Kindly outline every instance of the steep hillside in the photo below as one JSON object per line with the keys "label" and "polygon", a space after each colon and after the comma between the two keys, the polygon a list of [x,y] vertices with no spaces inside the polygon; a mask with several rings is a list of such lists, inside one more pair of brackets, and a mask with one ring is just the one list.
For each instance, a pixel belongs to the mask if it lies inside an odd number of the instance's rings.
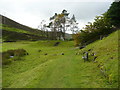
{"label": "steep hillside", "polygon": [[41,40],[46,39],[46,36],[44,36],[42,31],[28,27],[24,25],[18,23],[4,16],[0,15],[1,18],[2,16],[2,23],[0,27],[1,29],[0,30],[2,30],[3,41],[9,41],[24,40]]}
{"label": "steep hillside", "polygon": [[[102,40],[99,40],[89,45],[83,49],[79,49],[74,47],[74,45],[73,41],[37,41],[33,42],[27,41],[15,42],[7,43],[3,43],[3,51],[6,51],[12,49],[22,48],[26,50],[29,54],[29,55],[22,57],[21,60],[15,61],[14,62],[14,58],[11,58],[12,62],[10,64],[6,65],[3,66],[3,87],[16,88],[118,88],[118,33],[120,30],[118,30]],[[84,62],[82,58],[83,54],[81,54],[85,51],[89,52],[89,61]],[[93,62],[93,56],[90,55],[94,52],[96,54],[97,58]],[[58,46],[54,46],[55,42],[60,42]]]}
{"label": "steep hillside", "polygon": [[21,24],[15,21],[4,16],[0,15],[2,18],[2,24],[9,25],[7,26],[13,27],[19,29],[25,30],[31,32],[29,31],[34,32],[35,29],[29,27]]}

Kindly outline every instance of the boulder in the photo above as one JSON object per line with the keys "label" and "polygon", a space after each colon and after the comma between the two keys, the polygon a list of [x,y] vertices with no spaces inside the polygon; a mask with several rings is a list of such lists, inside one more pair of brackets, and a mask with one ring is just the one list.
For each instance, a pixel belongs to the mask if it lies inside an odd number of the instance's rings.
{"label": "boulder", "polygon": [[46,52],[44,55],[48,55]]}
{"label": "boulder", "polygon": [[61,53],[61,55],[64,55],[64,53]]}

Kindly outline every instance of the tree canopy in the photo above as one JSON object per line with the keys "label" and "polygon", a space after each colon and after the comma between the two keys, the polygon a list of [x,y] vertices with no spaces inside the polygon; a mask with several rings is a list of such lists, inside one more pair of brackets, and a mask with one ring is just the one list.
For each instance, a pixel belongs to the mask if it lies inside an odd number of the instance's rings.
{"label": "tree canopy", "polygon": [[96,40],[101,39],[105,36],[106,36],[111,33],[116,29],[114,28],[120,28],[120,1],[118,2],[113,2],[107,12],[106,12],[100,16],[96,16],[93,23],[89,22],[88,23],[83,30],[79,30],[81,31],[75,35],[74,36],[75,44],[76,46],[80,45],[84,45],[85,43],[85,45],[90,43]]}
{"label": "tree canopy", "polygon": [[113,2],[107,12],[107,17],[110,18],[111,18],[111,24],[117,27],[118,28],[120,28],[120,1],[118,2]]}

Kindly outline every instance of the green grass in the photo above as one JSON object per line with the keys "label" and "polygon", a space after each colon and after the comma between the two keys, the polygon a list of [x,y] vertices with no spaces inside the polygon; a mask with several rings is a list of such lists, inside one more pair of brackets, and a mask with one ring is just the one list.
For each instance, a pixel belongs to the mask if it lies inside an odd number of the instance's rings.
{"label": "green grass", "polygon": [[[104,40],[97,41],[89,45],[85,48],[81,50],[78,49],[74,47],[74,42],[72,41],[60,41],[61,43],[57,46],[53,46],[57,41],[35,41],[33,42],[29,41],[13,42],[7,43],[3,43],[3,51],[6,51],[10,49],[15,49],[22,48],[26,50],[29,54],[29,55],[22,57],[22,60],[14,61],[11,64],[3,66],[3,87],[12,88],[117,88],[118,86],[118,79],[117,81],[118,75],[118,45],[117,40],[118,42],[118,34],[117,36],[118,31],[116,31],[109,36],[103,39]],[[76,52],[82,53],[81,52],[89,49],[91,48],[95,52],[98,57],[96,60],[99,63],[88,62],[84,62],[82,59],[82,54],[76,56]],[[107,79],[102,75],[99,68],[97,67],[100,62],[102,62],[103,63],[105,68],[106,68],[106,72],[108,75],[112,74],[112,84],[109,84]],[[62,51],[65,55],[61,55]],[[38,50],[43,50],[39,53]],[[44,55],[46,53],[49,55]],[[113,57],[113,59],[110,58]]]}
{"label": "green grass", "polygon": [[4,24],[0,24],[0,29],[3,30],[15,32],[20,33],[24,33],[33,35],[42,36],[41,33],[41,32],[42,31],[38,30],[33,29],[33,31],[29,31],[25,30],[12,27]]}
{"label": "green grass", "polygon": [[20,33],[29,33],[29,32],[24,30],[11,27],[7,26],[4,26],[3,24],[2,28],[3,30],[12,31]]}

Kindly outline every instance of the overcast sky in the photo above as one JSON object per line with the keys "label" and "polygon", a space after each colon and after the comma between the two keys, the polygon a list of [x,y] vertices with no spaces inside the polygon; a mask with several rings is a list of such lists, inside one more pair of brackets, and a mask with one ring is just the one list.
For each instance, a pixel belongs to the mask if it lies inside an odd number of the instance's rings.
{"label": "overcast sky", "polygon": [[100,15],[107,11],[107,10],[110,6],[113,1],[114,0],[0,0],[0,14],[1,14],[8,17],[9,18],[13,19],[13,20],[18,22],[24,25],[26,25],[30,27],[37,28],[41,21],[44,20],[48,21],[50,17],[54,15],[54,13],[61,13],[62,10],[65,9],[70,13],[70,17],[74,14],[78,23],[79,23],[79,28],[80,28],[84,27],[87,22],[92,22],[94,19],[96,15]]}

